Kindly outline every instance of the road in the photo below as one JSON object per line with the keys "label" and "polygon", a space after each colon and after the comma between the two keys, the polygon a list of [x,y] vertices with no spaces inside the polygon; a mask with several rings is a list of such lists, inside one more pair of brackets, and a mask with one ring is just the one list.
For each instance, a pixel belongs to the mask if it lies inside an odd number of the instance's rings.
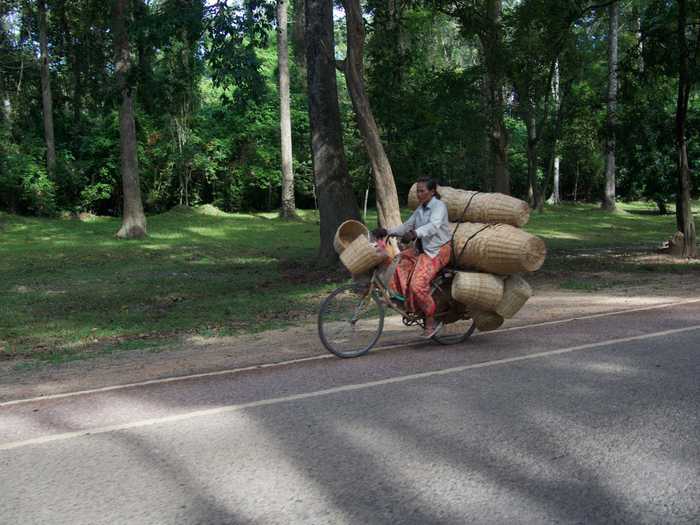
{"label": "road", "polygon": [[384,349],[355,360],[317,359],[260,369],[236,371],[43,398],[0,402],[0,524],[186,523],[209,524],[268,523],[416,523],[700,523],[700,302],[521,327],[480,335],[457,347],[419,346]]}

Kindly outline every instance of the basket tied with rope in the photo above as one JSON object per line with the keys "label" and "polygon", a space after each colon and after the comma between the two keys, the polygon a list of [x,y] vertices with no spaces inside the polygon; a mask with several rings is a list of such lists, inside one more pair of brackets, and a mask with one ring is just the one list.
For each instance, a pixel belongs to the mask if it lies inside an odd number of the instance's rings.
{"label": "basket tied with rope", "polygon": [[[530,208],[525,201],[500,193],[491,193],[457,189],[447,186],[437,186],[437,190],[448,210],[448,216],[451,221],[460,221],[509,224],[518,227],[522,227],[528,222],[530,214]],[[418,207],[417,186],[414,184],[408,194],[408,206],[414,209]]]}

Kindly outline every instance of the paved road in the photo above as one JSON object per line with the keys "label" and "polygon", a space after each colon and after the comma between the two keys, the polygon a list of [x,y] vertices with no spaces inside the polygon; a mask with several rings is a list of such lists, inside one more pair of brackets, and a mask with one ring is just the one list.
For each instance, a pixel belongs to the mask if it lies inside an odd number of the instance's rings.
{"label": "paved road", "polygon": [[357,360],[318,359],[302,363],[71,396],[0,404],[0,523],[204,523],[700,523],[700,302],[484,334],[459,347],[424,346],[379,351]]}

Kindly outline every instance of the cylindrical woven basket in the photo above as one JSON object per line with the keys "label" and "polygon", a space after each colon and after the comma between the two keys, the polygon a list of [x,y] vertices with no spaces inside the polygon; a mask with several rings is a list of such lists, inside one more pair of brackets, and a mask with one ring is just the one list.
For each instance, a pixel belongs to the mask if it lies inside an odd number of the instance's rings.
{"label": "cylindrical woven basket", "polygon": [[505,318],[494,312],[481,311],[474,313],[473,318],[477,329],[482,332],[495,330],[503,324]]}
{"label": "cylindrical woven basket", "polygon": [[356,275],[364,274],[385,260],[387,256],[386,252],[378,249],[375,245],[371,244],[365,236],[360,236],[350,243],[340,255],[340,260],[350,272],[351,274]]}
{"label": "cylindrical woven basket", "polygon": [[335,250],[338,254],[342,254],[345,249],[358,237],[361,236],[368,237],[369,231],[367,227],[361,222],[354,220],[346,220],[337,229],[334,239],[334,246]]}
{"label": "cylindrical woven basket", "polygon": [[470,307],[480,310],[492,310],[502,301],[504,289],[504,286],[502,278],[486,273],[468,272],[457,272],[453,280],[451,293],[455,300]]}
{"label": "cylindrical woven basket", "polygon": [[528,283],[519,275],[511,275],[506,280],[504,284],[504,290],[503,297],[499,304],[493,310],[505,319],[512,318],[524,305],[532,295],[532,289]]}
{"label": "cylindrical woven basket", "polygon": [[513,226],[503,224],[491,225],[480,223],[462,223],[458,225],[450,223],[453,233],[457,227],[453,249],[459,267],[466,269],[477,269],[485,272],[499,274],[509,274],[537,271],[544,262],[546,254],[546,247],[543,240]]}
{"label": "cylindrical woven basket", "polygon": [[[500,193],[486,193],[457,189],[447,186],[438,186],[437,189],[448,210],[449,221],[500,223],[521,227],[528,222],[530,214],[530,207],[525,201]],[[418,207],[417,186],[415,183],[409,191],[408,201],[409,207],[414,209]]]}

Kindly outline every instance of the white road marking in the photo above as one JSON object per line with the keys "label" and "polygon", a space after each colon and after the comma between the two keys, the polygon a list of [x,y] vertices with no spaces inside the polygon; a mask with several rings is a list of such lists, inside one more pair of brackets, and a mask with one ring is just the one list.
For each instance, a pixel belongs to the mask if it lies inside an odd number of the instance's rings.
{"label": "white road marking", "polygon": [[[43,396],[0,402],[0,408],[10,406],[29,403],[112,391],[159,384],[239,373],[254,370],[286,366],[311,361],[333,358],[336,356],[329,354],[312,356],[272,363],[258,364],[245,367],[186,375],[169,377],[97,388]],[[515,331],[544,326],[567,323],[577,321],[664,308],[700,302],[699,298],[672,303],[668,303],[614,311],[530,324],[501,329],[493,332],[475,333],[472,337],[483,336],[511,331]],[[375,351],[425,344],[427,340],[421,339],[416,341],[407,341],[394,344],[375,347]]]}
{"label": "white road marking", "polygon": [[587,344],[521,356],[500,359],[434,371],[407,375],[363,383],[342,386],[311,392],[267,399],[246,403],[225,406],[170,416],[146,419],[117,425],[99,427],[72,432],[49,435],[26,440],[0,444],[0,451],[8,450],[66,440],[83,436],[95,435],[187,420],[195,418],[221,414],[253,408],[308,399],[344,392],[360,390],[380,386],[457,373],[469,370],[489,367],[591,349],[618,344],[672,335],[696,330],[700,330],[700,324],[687,327]]}

